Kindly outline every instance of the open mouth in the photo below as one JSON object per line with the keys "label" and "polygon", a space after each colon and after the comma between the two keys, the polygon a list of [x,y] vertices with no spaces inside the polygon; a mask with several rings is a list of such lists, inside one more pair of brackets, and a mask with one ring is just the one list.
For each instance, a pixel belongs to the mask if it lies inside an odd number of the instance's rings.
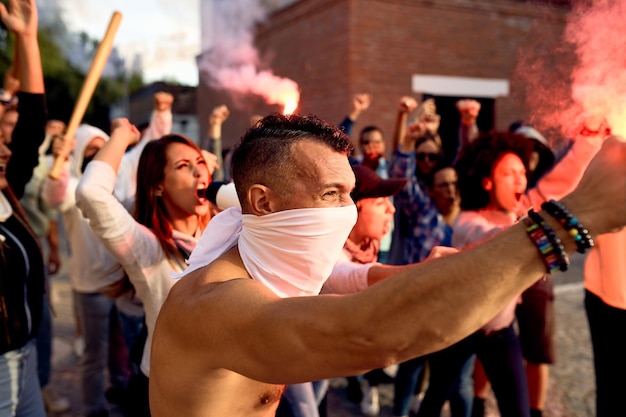
{"label": "open mouth", "polygon": [[196,189],[196,196],[197,200],[203,204],[207,201],[206,196],[206,194],[207,188],[203,186],[203,187]]}
{"label": "open mouth", "polygon": [[6,164],[2,163],[1,165],[0,163],[0,174],[4,174],[6,171]]}
{"label": "open mouth", "polygon": [[515,193],[515,197],[516,201],[520,202],[518,201],[520,201],[523,194],[524,193]]}

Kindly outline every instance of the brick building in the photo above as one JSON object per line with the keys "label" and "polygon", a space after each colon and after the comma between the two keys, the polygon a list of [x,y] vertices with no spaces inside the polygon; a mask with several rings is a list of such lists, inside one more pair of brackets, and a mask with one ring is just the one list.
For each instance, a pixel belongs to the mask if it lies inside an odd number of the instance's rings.
{"label": "brick building", "polygon": [[[516,82],[515,72],[519,53],[532,53],[533,42],[529,35],[551,36],[556,40],[564,28],[566,15],[569,10],[568,1],[474,0],[300,0],[278,2],[276,9],[256,31],[255,42],[264,57],[271,56],[270,66],[274,73],[298,82],[301,93],[301,100],[297,112],[315,114],[329,121],[338,122],[349,112],[351,96],[359,92],[370,92],[374,98],[372,105],[360,118],[354,128],[353,137],[367,124],[375,124],[381,127],[387,139],[391,136],[399,97],[409,95],[421,100],[424,96],[434,96],[442,119],[441,134],[449,150],[455,148],[458,117],[453,105],[458,98],[474,97],[484,105],[478,122],[481,130],[506,129],[511,122],[528,117],[523,92],[526,87]],[[281,110],[263,104],[262,100],[251,97],[248,108],[241,110],[233,109],[231,117],[224,126],[224,147],[230,146],[240,137],[251,114]],[[198,117],[202,131],[206,130],[206,120],[212,107],[222,103],[235,107],[226,92],[213,90],[204,85],[202,72],[198,89]]]}

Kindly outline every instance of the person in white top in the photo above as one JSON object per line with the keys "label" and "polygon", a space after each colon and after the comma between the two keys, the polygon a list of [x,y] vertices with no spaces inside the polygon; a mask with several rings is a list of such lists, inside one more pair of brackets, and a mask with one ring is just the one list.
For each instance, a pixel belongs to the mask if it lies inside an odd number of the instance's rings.
{"label": "person in white top", "polygon": [[174,282],[171,272],[182,272],[185,267],[185,260],[210,219],[209,205],[203,193],[210,181],[210,175],[215,166],[207,164],[203,152],[187,137],[171,134],[146,144],[138,164],[135,209],[135,218],[130,214],[113,194],[118,172],[126,147],[138,137],[138,131],[126,119],[116,120],[117,127],[113,132],[111,138],[96,155],[85,171],[76,191],[77,205],[104,246],[124,269],[144,307],[147,333],[141,364],[141,375],[135,380],[132,388],[134,396],[127,415],[140,416],[149,415],[147,394],[152,336],[157,314]]}
{"label": "person in white top", "polygon": [[[81,383],[83,406],[86,415],[99,415],[107,411],[107,400],[105,396],[105,370],[108,364],[112,391],[118,394],[124,392],[128,386],[130,375],[128,350],[123,337],[114,300],[103,293],[104,289],[125,279],[125,272],[122,266],[101,243],[93,232],[88,221],[76,204],[75,191],[79,180],[97,152],[109,139],[109,135],[94,126],[83,124],[77,128],[74,140],[62,137],[53,143],[53,155],[70,155],[58,179],[46,178],[43,187],[43,199],[51,207],[58,209],[61,215],[72,253],[69,260],[70,274],[74,298],[84,334],[85,349],[81,359]],[[116,196],[128,207],[132,206],[132,196],[136,187],[133,179],[141,152],[146,143],[171,130],[171,112],[172,96],[166,93],[155,96],[155,107],[148,132],[136,146],[124,155],[123,169],[124,175],[116,185]],[[108,361],[110,353],[116,360]]]}

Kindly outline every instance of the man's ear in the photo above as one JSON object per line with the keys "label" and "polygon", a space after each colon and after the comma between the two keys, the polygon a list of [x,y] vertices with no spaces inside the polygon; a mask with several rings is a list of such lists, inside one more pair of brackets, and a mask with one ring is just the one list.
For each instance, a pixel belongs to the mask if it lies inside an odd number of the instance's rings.
{"label": "man's ear", "polygon": [[277,194],[272,191],[269,187],[259,184],[253,184],[248,191],[248,199],[250,206],[251,214],[260,215],[270,214],[278,210],[279,203]]}
{"label": "man's ear", "polygon": [[486,191],[491,191],[493,187],[493,181],[488,177],[484,177],[481,182],[483,187]]}

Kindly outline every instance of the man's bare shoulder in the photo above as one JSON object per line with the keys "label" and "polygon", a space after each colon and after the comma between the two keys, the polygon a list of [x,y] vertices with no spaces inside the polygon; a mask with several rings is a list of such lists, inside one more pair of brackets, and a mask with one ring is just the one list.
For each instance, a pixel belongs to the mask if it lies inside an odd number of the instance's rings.
{"label": "man's bare shoulder", "polygon": [[229,250],[209,264],[189,273],[182,278],[178,280],[177,285],[197,287],[203,287],[208,285],[220,283],[236,279],[244,278],[249,279],[250,277],[244,266],[236,246]]}

